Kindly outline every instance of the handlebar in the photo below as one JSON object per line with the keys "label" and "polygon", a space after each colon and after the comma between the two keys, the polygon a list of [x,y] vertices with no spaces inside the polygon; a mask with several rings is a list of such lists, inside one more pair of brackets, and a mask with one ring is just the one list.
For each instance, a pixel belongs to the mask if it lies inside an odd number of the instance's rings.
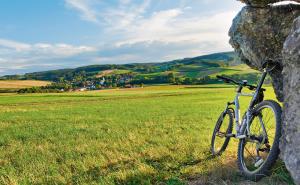
{"label": "handlebar", "polygon": [[219,79],[223,80],[225,83],[230,83],[231,82],[238,85],[240,84],[236,81],[227,77],[217,75],[216,77]]}
{"label": "handlebar", "polygon": [[[216,77],[219,79],[223,80],[225,83],[232,83],[243,87],[247,87],[249,90],[253,90],[257,89],[257,86],[252,85],[242,82],[238,82],[233,79],[226,77],[217,75]],[[263,91],[267,90],[263,88],[261,90]]]}

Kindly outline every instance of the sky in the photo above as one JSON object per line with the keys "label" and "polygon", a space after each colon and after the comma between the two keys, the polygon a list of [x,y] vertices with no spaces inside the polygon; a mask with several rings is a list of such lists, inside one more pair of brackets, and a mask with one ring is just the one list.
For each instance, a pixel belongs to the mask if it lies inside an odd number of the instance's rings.
{"label": "sky", "polygon": [[233,18],[243,6],[239,1],[231,0],[112,0],[1,0],[0,13],[0,75],[17,74],[54,69],[71,68],[93,64],[116,64],[146,62],[160,62],[218,52],[229,51],[233,50],[228,43],[228,32]]}

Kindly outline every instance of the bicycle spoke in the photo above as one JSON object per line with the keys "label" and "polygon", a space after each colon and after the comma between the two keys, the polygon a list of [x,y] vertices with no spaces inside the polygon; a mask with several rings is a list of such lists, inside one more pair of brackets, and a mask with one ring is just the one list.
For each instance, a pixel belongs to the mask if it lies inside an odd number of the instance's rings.
{"label": "bicycle spoke", "polygon": [[267,123],[268,123],[272,117],[270,116],[267,121],[264,122]]}
{"label": "bicycle spoke", "polygon": [[255,161],[255,158],[247,148],[246,146],[244,147],[246,150]]}
{"label": "bicycle spoke", "polygon": [[[259,124],[255,124],[255,126],[254,130],[258,129],[257,128],[257,125]],[[254,122],[257,123],[259,121]]]}

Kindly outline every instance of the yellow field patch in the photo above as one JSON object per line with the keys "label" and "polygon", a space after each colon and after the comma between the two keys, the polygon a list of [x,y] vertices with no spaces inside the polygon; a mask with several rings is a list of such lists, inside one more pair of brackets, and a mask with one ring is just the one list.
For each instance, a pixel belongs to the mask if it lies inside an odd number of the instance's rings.
{"label": "yellow field patch", "polygon": [[103,76],[108,75],[114,72],[116,70],[105,70],[101,72],[97,75],[95,76],[98,78],[105,77]]}
{"label": "yellow field patch", "polygon": [[7,88],[24,88],[38,86],[45,86],[51,83],[46,81],[29,80],[3,80],[5,81],[0,81],[0,88],[4,89]]}

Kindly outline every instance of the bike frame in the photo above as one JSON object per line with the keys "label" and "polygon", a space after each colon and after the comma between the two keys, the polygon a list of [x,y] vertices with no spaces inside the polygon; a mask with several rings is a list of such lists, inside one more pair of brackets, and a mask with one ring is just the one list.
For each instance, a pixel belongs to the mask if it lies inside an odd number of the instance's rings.
{"label": "bike frame", "polygon": [[[240,84],[237,90],[237,93],[233,102],[228,102],[228,103],[224,112],[224,116],[229,109],[234,110],[235,119],[236,127],[235,127],[237,135],[232,135],[227,137],[232,137],[243,138],[247,137],[246,134],[250,135],[250,121],[252,117],[253,113],[253,109],[258,98],[263,84],[267,75],[267,72],[265,68],[262,74],[262,76],[260,80],[254,93],[244,93],[242,92],[243,86],[241,85]],[[242,96],[248,96],[252,97],[252,98],[245,114],[241,120],[240,117],[240,107],[239,98]],[[235,107],[235,109],[229,107],[232,105],[236,106]],[[264,128],[263,124],[262,127]]]}

